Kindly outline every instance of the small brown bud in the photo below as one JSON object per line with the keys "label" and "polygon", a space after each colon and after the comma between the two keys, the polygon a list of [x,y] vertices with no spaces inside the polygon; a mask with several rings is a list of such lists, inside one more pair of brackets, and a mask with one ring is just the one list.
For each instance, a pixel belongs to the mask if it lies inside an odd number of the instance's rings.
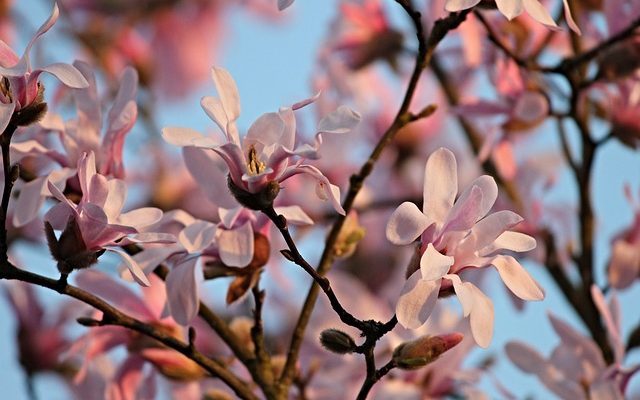
{"label": "small brown bud", "polygon": [[434,361],[442,354],[460,343],[463,339],[463,335],[459,333],[452,333],[450,334],[435,336],[424,336],[412,341],[403,343],[394,350],[392,358],[398,368],[408,370],[418,369],[429,364]]}
{"label": "small brown bud", "polygon": [[270,255],[270,244],[268,239],[265,235],[255,232],[254,235],[254,254],[249,266],[253,268],[259,268],[265,265],[269,261]]}
{"label": "small brown bud", "polygon": [[66,226],[59,238],[56,238],[53,228],[49,222],[45,221],[44,226],[48,245],[51,255],[57,262],[58,269],[61,274],[67,275],[75,269],[80,269],[87,268],[96,263],[99,256],[103,254],[104,250],[96,252],[88,250],[82,237],[80,229],[74,217],[70,216]]}
{"label": "small brown bud", "polygon": [[342,331],[335,329],[327,329],[322,331],[320,335],[320,341],[323,347],[332,352],[340,354],[348,354],[353,352],[357,346],[353,338],[346,333]]}

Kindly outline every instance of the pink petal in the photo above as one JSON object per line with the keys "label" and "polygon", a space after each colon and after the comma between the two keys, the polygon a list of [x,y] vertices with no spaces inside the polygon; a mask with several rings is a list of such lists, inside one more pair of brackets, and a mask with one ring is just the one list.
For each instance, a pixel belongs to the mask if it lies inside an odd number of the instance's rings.
{"label": "pink petal", "polygon": [[231,195],[227,187],[227,169],[226,165],[215,153],[210,150],[193,147],[183,147],[182,152],[185,163],[190,173],[197,182],[198,186],[212,203],[226,208],[230,208],[236,206],[237,202]]}
{"label": "pink petal", "polygon": [[178,238],[180,244],[184,247],[187,252],[191,254],[200,252],[207,248],[215,240],[216,226],[208,221],[197,220],[183,229],[179,234]]}
{"label": "pink petal", "polygon": [[15,203],[16,205],[14,210],[13,223],[15,227],[22,227],[36,218],[41,207],[44,202],[45,196],[43,196],[43,192],[48,181],[48,177],[39,177],[25,184],[20,188],[20,192],[18,198]]}
{"label": "pink petal", "polygon": [[44,220],[50,223],[54,230],[64,230],[70,216],[76,215],[74,208],[65,203],[58,203],[49,209],[45,215]]}
{"label": "pink petal", "polygon": [[137,355],[130,355],[120,367],[113,380],[107,385],[106,392],[106,396],[108,400],[134,400],[138,399],[137,393],[143,381],[143,368],[145,362],[143,358]]}
{"label": "pink petal", "polygon": [[416,271],[407,281],[404,286],[396,306],[396,312],[399,323],[404,327],[408,329],[417,329],[426,322],[434,307],[437,299],[440,286],[440,281],[429,281],[422,279],[420,274]]}
{"label": "pink petal", "polygon": [[608,268],[608,274],[609,280],[612,286],[618,289],[624,289],[630,286],[640,274],[640,250],[637,245],[631,244],[623,240],[615,240],[613,244],[612,252]]}
{"label": "pink petal", "polygon": [[248,265],[252,260],[254,252],[254,236],[251,222],[247,222],[238,228],[230,230],[220,229],[217,240],[221,259],[225,265],[230,266],[243,267]]}
{"label": "pink petal", "polygon": [[161,220],[163,215],[162,210],[154,207],[144,207],[127,212],[119,215],[116,222],[119,224],[133,227],[139,230],[152,225]]}
{"label": "pink petal", "polygon": [[425,168],[425,172],[423,193],[424,203],[423,208],[424,214],[431,218],[435,222],[439,224],[444,223],[446,217],[453,205],[458,190],[457,175],[457,166],[454,154],[449,150],[445,148],[440,148],[430,155],[427,161]]}
{"label": "pink petal", "polygon": [[498,271],[502,280],[505,284],[515,295],[524,300],[529,301],[538,301],[544,299],[544,293],[542,289],[516,259],[510,256],[498,256],[493,259],[492,263]]}
{"label": "pink petal", "polygon": [[557,24],[543,5],[537,0],[521,0],[524,8],[529,15],[534,19],[539,22],[549,27],[553,28],[557,28]]}
{"label": "pink petal", "polygon": [[170,144],[178,146],[193,146],[194,140],[198,139],[203,137],[203,135],[193,129],[187,128],[170,127],[162,128],[162,136],[164,140]]}
{"label": "pink petal", "polygon": [[530,236],[519,232],[507,231],[499,236],[492,244],[481,249],[480,256],[488,255],[498,250],[502,250],[503,249],[515,252],[524,252],[532,250],[536,247],[536,240]]}
{"label": "pink petal", "polygon": [[570,8],[568,2],[568,0],[563,0],[563,4],[565,19],[570,29],[572,30],[579,35],[581,35],[581,31],[572,16]]}
{"label": "pink petal", "polygon": [[237,145],[232,143],[228,143],[214,148],[213,149],[226,163],[233,181],[236,185],[242,188],[246,185],[243,184],[242,176],[247,172],[247,167],[244,154],[242,153],[242,149]]}
{"label": "pink petal", "polygon": [[296,225],[313,225],[313,220],[298,206],[284,206],[282,207],[275,207],[276,214],[277,213],[284,216],[286,218],[287,222]]}
{"label": "pink petal", "polygon": [[519,368],[526,373],[540,375],[542,374],[544,369],[548,368],[548,362],[539,352],[529,345],[525,343],[516,341],[513,341],[506,344],[505,351],[510,360]]}
{"label": "pink petal", "polygon": [[[103,203],[104,204],[103,208],[110,222],[115,222],[120,220],[122,208],[126,199],[127,193],[127,187],[125,181],[118,179],[112,179],[108,181],[107,186],[108,190],[107,195]],[[102,202],[95,201],[90,201],[99,205]],[[92,184],[91,190],[93,191],[95,186]],[[96,175],[93,177],[102,177],[102,175]],[[160,215],[158,219],[162,216]]]}
{"label": "pink petal", "polygon": [[106,300],[111,304],[123,310],[135,317],[142,320],[153,320],[155,317],[145,304],[137,295],[122,284],[113,280],[109,275],[93,269],[80,271],[75,278],[78,286]]}
{"label": "pink petal", "polygon": [[[206,96],[201,99],[200,105],[203,109],[210,119],[212,119],[224,134],[228,137],[227,128],[229,121],[225,112],[223,108],[222,102],[217,98],[210,96]],[[239,139],[235,144],[239,145]]]}
{"label": "pink petal", "polygon": [[454,264],[454,258],[452,257],[443,255],[434,248],[433,244],[429,243],[426,250],[423,254],[420,260],[420,266],[422,279],[431,281],[440,279],[448,272],[450,267]]}
{"label": "pink petal", "polygon": [[474,6],[480,2],[480,0],[447,0],[445,4],[445,10],[449,12],[455,12],[463,10],[470,8]]}
{"label": "pink petal", "polygon": [[47,72],[53,75],[65,85],[72,88],[85,88],[89,87],[89,83],[81,73],[73,66],[68,64],[62,63],[55,63],[39,69],[40,71]]}
{"label": "pink petal", "polygon": [[483,196],[482,191],[478,186],[473,186],[470,191],[466,191],[457,201],[448,215],[444,226],[442,229],[443,232],[462,232],[471,229],[475,224],[484,214],[482,214],[482,208]]}
{"label": "pink petal", "polygon": [[171,270],[166,279],[166,284],[168,305],[171,315],[178,324],[185,326],[189,324],[198,313],[199,305],[199,288],[198,281],[202,273],[200,268],[197,268],[197,258],[194,257],[183,263],[176,266]]}
{"label": "pink petal", "polygon": [[496,0],[496,4],[500,12],[509,20],[511,20],[521,14],[523,10],[523,0]]}
{"label": "pink petal", "polygon": [[616,362],[622,363],[624,355],[624,344],[621,338],[619,326],[615,322],[611,311],[606,303],[604,296],[601,290],[594,284],[591,287],[591,295],[596,306],[605,325],[614,353]]}
{"label": "pink petal", "polygon": [[507,210],[503,210],[489,215],[475,224],[472,229],[472,235],[475,235],[477,249],[482,249],[486,246],[491,244],[502,234],[509,229],[515,226],[521,222],[523,218],[514,212]]}
{"label": "pink petal", "polygon": [[413,242],[431,225],[431,221],[422,213],[414,203],[408,202],[404,202],[393,212],[387,224],[386,231],[386,236],[389,241],[397,245],[406,245]]}
{"label": "pink petal", "polygon": [[357,126],[361,118],[360,114],[346,106],[340,106],[334,111],[323,117],[318,124],[317,131],[323,133],[330,133],[343,134],[349,132]]}
{"label": "pink petal", "polygon": [[219,67],[212,67],[212,78],[216,87],[222,106],[228,121],[231,122],[236,120],[240,114],[240,103],[238,91],[236,84],[229,72]]}
{"label": "pink petal", "polygon": [[172,234],[166,233],[146,232],[142,232],[144,233],[132,234],[127,236],[117,243],[120,245],[123,246],[130,244],[149,243],[157,243],[168,244],[175,243],[178,239]]}
{"label": "pink petal", "polygon": [[90,194],[90,184],[92,179],[96,174],[95,155],[92,151],[88,153],[84,153],[78,161],[78,177],[80,184],[82,192],[85,196]]}
{"label": "pink petal", "polygon": [[306,106],[315,102],[320,97],[321,93],[320,91],[313,96],[309,98],[297,102],[290,107],[291,110],[298,110]]}
{"label": "pink petal", "polygon": [[132,257],[122,249],[114,247],[106,247],[105,249],[116,253],[120,255],[131,273],[135,281],[142,286],[149,287],[150,283],[144,272]]}
{"label": "pink petal", "polygon": [[549,109],[549,103],[546,97],[542,93],[531,91],[526,91],[519,96],[514,106],[512,113],[518,120],[531,123],[538,121],[548,115]]}

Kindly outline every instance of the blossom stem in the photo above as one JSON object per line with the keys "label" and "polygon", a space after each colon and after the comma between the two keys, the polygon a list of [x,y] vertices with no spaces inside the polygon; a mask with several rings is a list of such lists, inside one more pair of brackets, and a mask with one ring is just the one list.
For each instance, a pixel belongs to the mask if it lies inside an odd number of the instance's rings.
{"label": "blossom stem", "polygon": [[10,158],[10,151],[11,139],[18,126],[11,120],[0,137],[0,144],[2,155],[4,178],[4,185],[2,199],[0,205],[0,261],[6,262],[8,259],[8,244],[7,221],[9,201],[11,196],[13,185],[17,177],[16,170],[12,169]]}
{"label": "blossom stem", "polygon": [[[471,10],[466,10],[456,13],[452,13],[447,17],[436,21],[433,28],[428,37],[425,33],[420,12],[415,9],[409,0],[396,0],[413,23],[418,43],[418,50],[414,67],[401,105],[393,121],[361,168],[359,172],[351,177],[348,194],[343,203],[343,209],[348,213],[351,209],[359,192],[365,180],[371,173],[384,148],[391,142],[400,129],[415,120],[409,112],[409,107],[415,93],[419,81],[425,68],[430,62],[435,50],[438,45],[450,31],[455,30],[466,18]],[[278,383],[280,393],[285,395],[294,377],[295,367],[303,338],[321,287],[315,280],[308,292],[296,323],[289,347],[287,359]],[[318,275],[322,277],[328,273],[333,264],[334,257],[333,250],[345,220],[345,216],[339,216],[330,230],[319,265],[316,271]]]}
{"label": "blossom stem", "polygon": [[104,313],[99,325],[115,325],[124,327],[143,334],[184,355],[198,364],[211,375],[219,378],[233,390],[237,396],[243,399],[257,400],[258,398],[250,389],[249,385],[227,369],[225,365],[218,361],[211,359],[199,352],[187,343],[177,339],[162,330],[138,320],[122,312],[96,296],[70,284],[61,285],[59,281],[20,269],[8,262],[1,262],[0,279],[17,280],[50,289],[59,293],[76,299]]}

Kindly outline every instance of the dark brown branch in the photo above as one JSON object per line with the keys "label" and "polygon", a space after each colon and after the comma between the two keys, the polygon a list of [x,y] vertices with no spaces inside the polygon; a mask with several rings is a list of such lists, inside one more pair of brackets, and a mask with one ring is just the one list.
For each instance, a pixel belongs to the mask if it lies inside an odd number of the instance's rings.
{"label": "dark brown branch", "polygon": [[121,326],[143,334],[152,338],[184,355],[198,364],[211,375],[219,378],[233,390],[238,397],[245,399],[259,399],[251,390],[248,384],[242,381],[225,367],[222,363],[211,359],[199,352],[187,343],[179,340],[167,333],[150,325],[129,316],[97,297],[77,287],[27,271],[21,270],[9,263],[2,263],[0,270],[0,279],[15,280],[29,283],[53,290],[61,294],[72,297],[101,311],[103,315],[100,325],[112,325]]}
{"label": "dark brown branch", "polygon": [[18,126],[11,120],[0,137],[0,144],[2,155],[4,181],[4,185],[0,207],[0,257],[2,262],[7,262],[8,258],[7,254],[8,250],[7,229],[7,219],[9,202],[14,182],[17,178],[16,170],[12,169],[10,158],[10,146],[12,137]]}
{"label": "dark brown branch", "polygon": [[[413,8],[409,0],[395,0],[402,7],[414,25],[418,42],[418,52],[414,68],[412,73],[401,105],[392,123],[373,150],[368,159],[357,174],[351,177],[348,193],[343,203],[344,210],[348,213],[351,209],[358,193],[362,187],[365,180],[371,173],[384,148],[392,141],[398,131],[407,124],[414,120],[414,116],[409,112],[409,107],[424,69],[429,63],[435,49],[448,32],[457,28],[466,18],[470,10],[450,14],[448,17],[436,21],[430,35],[426,38],[421,19],[421,14]],[[288,352],[286,363],[279,381],[279,393],[284,395],[291,383],[295,372],[295,366],[305,331],[320,290],[320,285],[314,281],[308,293],[295,326]],[[326,241],[324,250],[316,273],[322,277],[330,271],[334,258],[333,249],[346,216],[339,216],[333,225]]]}

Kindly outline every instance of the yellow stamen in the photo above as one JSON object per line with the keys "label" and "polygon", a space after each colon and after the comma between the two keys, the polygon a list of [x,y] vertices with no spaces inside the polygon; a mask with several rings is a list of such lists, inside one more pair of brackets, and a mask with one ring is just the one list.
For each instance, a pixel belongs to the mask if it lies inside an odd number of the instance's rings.
{"label": "yellow stamen", "polygon": [[249,150],[248,155],[248,169],[251,175],[257,175],[261,173],[266,169],[266,165],[258,159],[257,152],[254,146],[252,145]]}

